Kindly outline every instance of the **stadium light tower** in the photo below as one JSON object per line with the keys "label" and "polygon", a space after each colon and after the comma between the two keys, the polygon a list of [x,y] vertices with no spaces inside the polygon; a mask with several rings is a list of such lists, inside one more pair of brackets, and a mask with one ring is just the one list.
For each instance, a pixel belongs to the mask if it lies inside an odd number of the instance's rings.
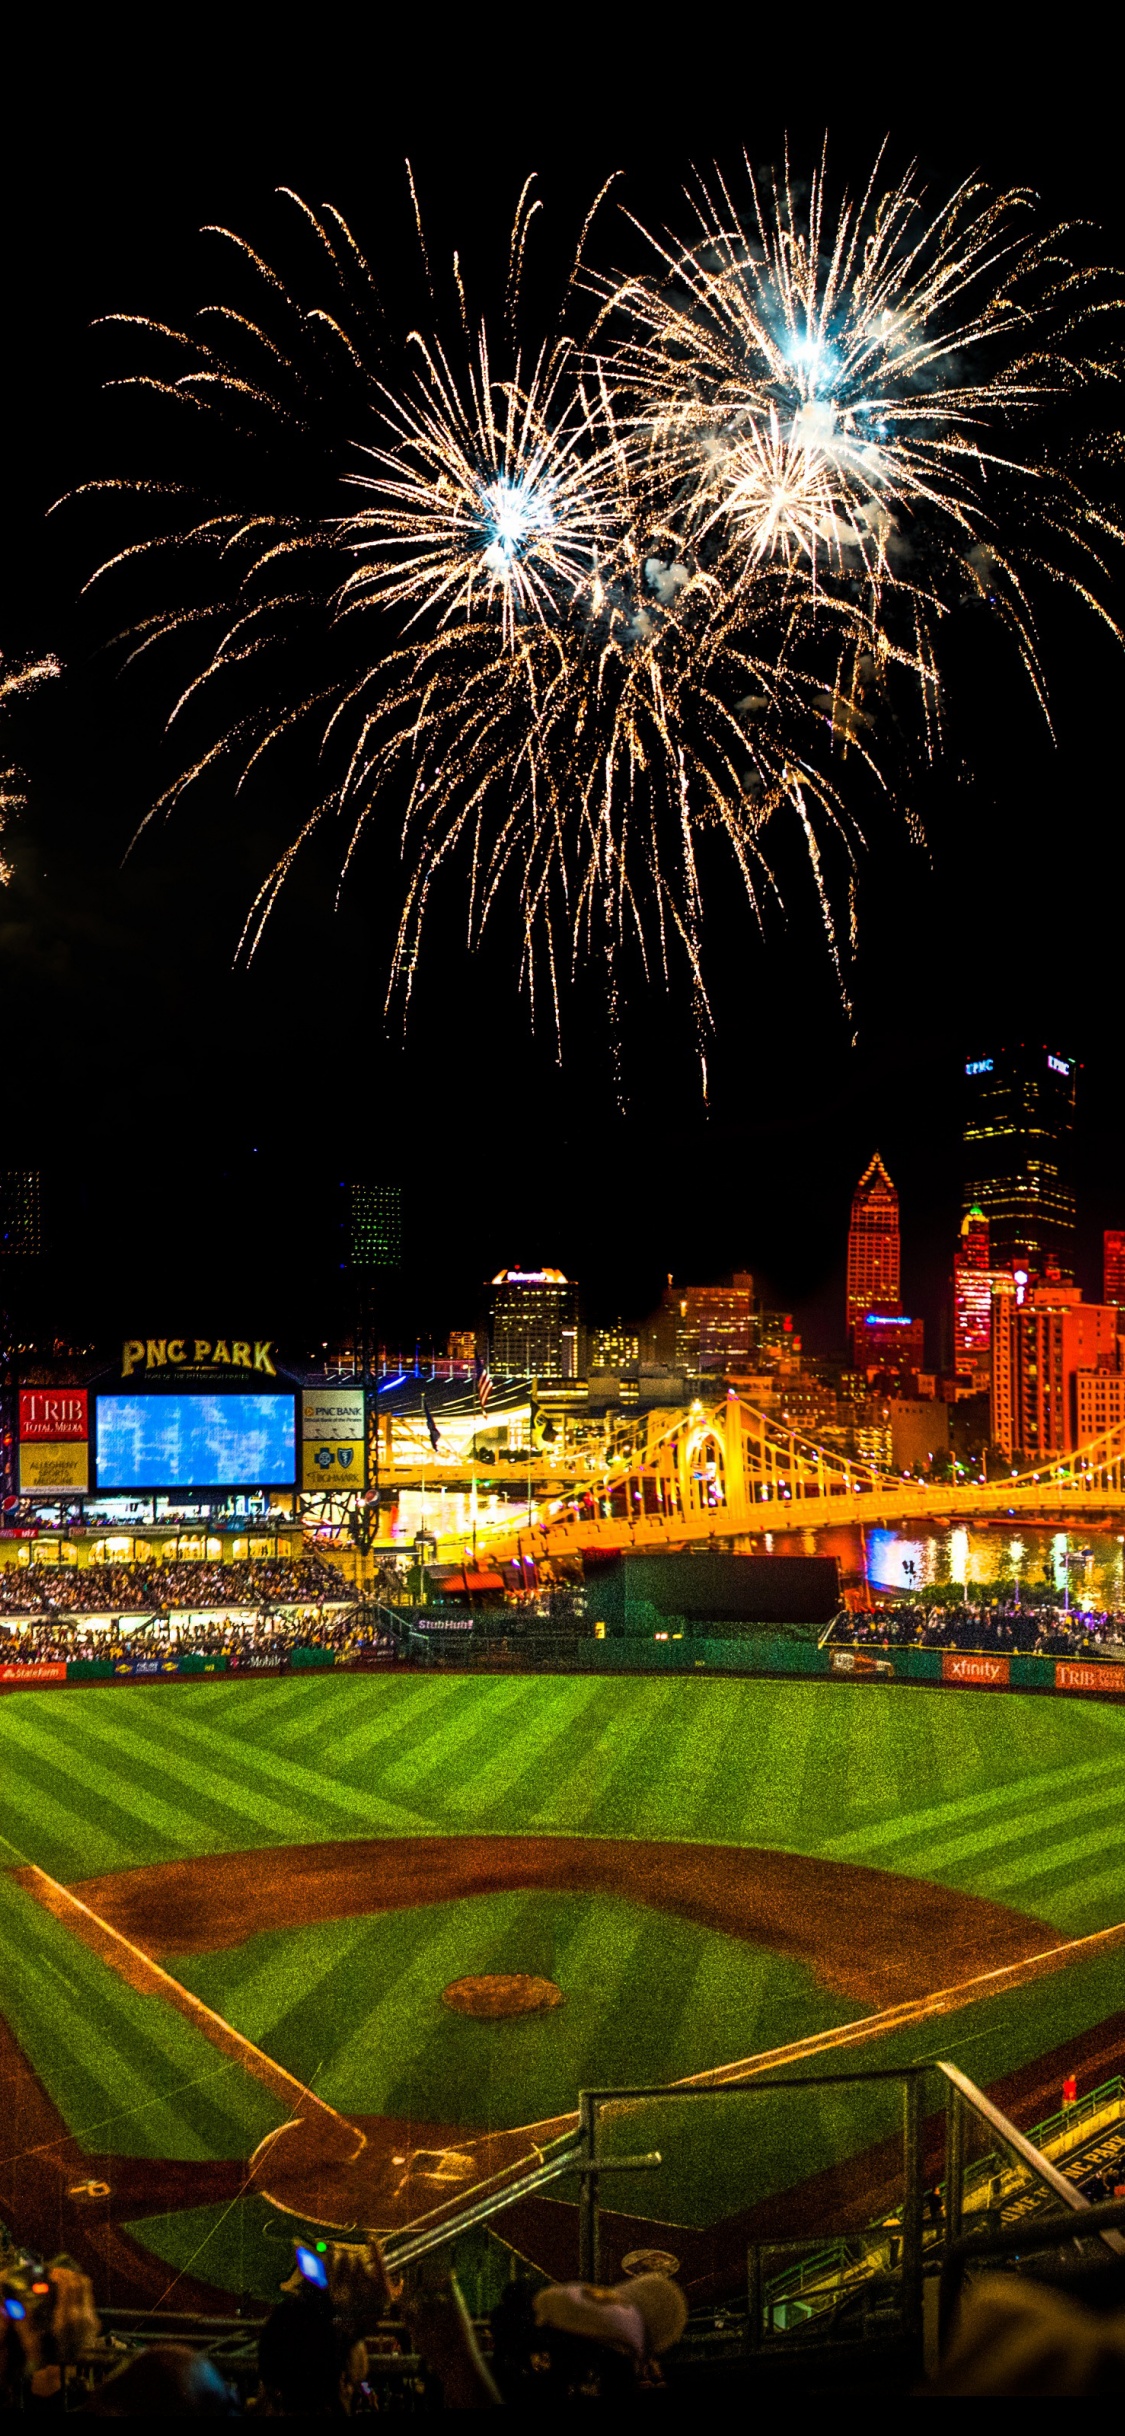
{"label": "stadium light tower", "polygon": [[351,1180],[340,1186],[346,1198],[344,1219],[346,1257],[344,1262],[355,1283],[355,1339],[363,1396],[363,1488],[355,1497],[350,1530],[359,1554],[366,1557],[377,1535],[379,1507],[377,1381],[378,1357],[375,1343],[375,1385],[372,1391],[372,1356],[376,1297],[379,1281],[397,1273],[401,1263],[402,1227],[402,1189],[396,1182]]}

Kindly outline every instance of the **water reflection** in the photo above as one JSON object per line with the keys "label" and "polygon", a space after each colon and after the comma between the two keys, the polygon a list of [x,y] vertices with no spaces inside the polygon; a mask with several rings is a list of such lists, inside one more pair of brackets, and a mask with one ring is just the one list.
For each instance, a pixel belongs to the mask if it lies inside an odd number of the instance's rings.
{"label": "water reflection", "polygon": [[906,1527],[832,1534],[833,1542],[851,1542],[849,1549],[832,1545],[846,1578],[867,1580],[873,1589],[912,1592],[950,1584],[962,1584],[968,1595],[1014,1587],[1021,1593],[1055,1592],[1061,1599],[1069,1583],[1069,1603],[1075,1607],[1115,1608],[1125,1605],[1125,1535],[1091,1532],[1067,1533],[1021,1526],[1018,1532],[1008,1528],[959,1526],[922,1532]]}

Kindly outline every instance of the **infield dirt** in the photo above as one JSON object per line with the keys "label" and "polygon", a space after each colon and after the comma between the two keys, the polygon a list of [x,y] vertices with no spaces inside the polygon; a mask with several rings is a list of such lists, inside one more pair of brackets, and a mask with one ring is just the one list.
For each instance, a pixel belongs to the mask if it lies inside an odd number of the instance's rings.
{"label": "infield dirt", "polygon": [[1057,1933],[1036,1918],[929,1880],[766,1848],[566,1837],[468,1835],[299,1844],[155,1865],[72,1882],[71,1893],[153,1957],[234,1947],[256,1934],[514,1889],[612,1895],[760,1945],[806,1964],[824,1987],[871,2008],[888,2006],[1027,1957],[1058,1941]]}
{"label": "infield dirt", "polygon": [[[862,2005],[884,2008],[1028,1959],[1058,1937],[1036,1918],[929,1881],[770,1849],[584,1838],[465,1835],[302,1844],[154,1865],[79,1881],[68,1890],[94,1915],[150,1958],[236,1947],[255,1934],[515,1889],[613,1895],[797,1958],[827,1987]],[[20,2145],[42,2216],[66,2217],[77,2235],[79,2214],[117,2284],[153,2287],[151,2267],[120,2228],[120,2215],[145,2213],[158,2199],[182,2207],[251,2187],[286,2209],[325,2221],[394,2224],[457,2199],[459,2186],[507,2169],[527,2147],[529,2127],[482,2135],[457,2125],[346,2117],[361,2153],[344,2165],[317,2120],[299,2118],[263,2144],[256,2160],[197,2168],[118,2159],[104,2169],[114,2188],[105,2210],[87,2209],[68,2195],[84,2160],[21,2058],[15,2072],[28,2113]],[[856,2176],[873,2201],[894,2169],[891,2151],[879,2147],[706,2232],[666,2227],[689,2280],[705,2290],[720,2258],[754,2231],[775,2238],[806,2220],[810,2196],[857,2199]],[[562,2273],[574,2240],[572,2207],[545,2198],[512,2207],[499,2229],[542,2263]],[[655,2221],[606,2218],[608,2251],[661,2232]],[[562,2119],[532,2127],[539,2142],[567,2126]]]}

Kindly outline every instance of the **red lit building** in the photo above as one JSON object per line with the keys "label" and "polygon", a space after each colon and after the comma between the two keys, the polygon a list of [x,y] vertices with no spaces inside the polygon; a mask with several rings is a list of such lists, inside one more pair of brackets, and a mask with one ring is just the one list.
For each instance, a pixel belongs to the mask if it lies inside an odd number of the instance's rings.
{"label": "red lit building", "polygon": [[1021,1305],[1014,1290],[996,1292],[993,1299],[991,1437],[1010,1457],[1018,1455],[1029,1463],[1069,1453],[1114,1425],[1121,1414],[1120,1361],[1116,1306],[1084,1303],[1079,1289],[1056,1280],[1031,1287]]}
{"label": "red lit building", "polygon": [[991,1312],[993,1281],[990,1264],[989,1223],[979,1206],[973,1205],[962,1220],[953,1274],[954,1326],[954,1369],[959,1378],[976,1378],[989,1369],[991,1345]]}
{"label": "red lit building", "polygon": [[877,1374],[916,1374],[924,1368],[924,1324],[922,1320],[895,1313],[868,1312],[852,1324],[852,1355],[854,1368],[867,1374],[869,1379]]}
{"label": "red lit building", "polygon": [[1103,1238],[1103,1301],[1119,1308],[1125,1307],[1125,1230],[1105,1230]]}
{"label": "red lit building", "polygon": [[899,1197],[877,1152],[857,1185],[851,1207],[847,1260],[847,1326],[850,1337],[868,1314],[901,1315]]}

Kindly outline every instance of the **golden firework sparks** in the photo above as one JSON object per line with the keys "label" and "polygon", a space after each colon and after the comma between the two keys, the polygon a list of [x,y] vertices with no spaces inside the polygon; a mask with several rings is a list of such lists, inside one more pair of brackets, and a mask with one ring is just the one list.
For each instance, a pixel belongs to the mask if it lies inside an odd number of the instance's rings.
{"label": "golden firework sparks", "polygon": [[740,204],[719,174],[699,184],[691,235],[654,240],[656,270],[612,278],[585,269],[590,213],[572,279],[597,295],[594,328],[521,344],[520,280],[537,203],[525,186],[513,229],[503,314],[471,324],[459,256],[444,335],[435,274],[423,241],[427,317],[400,346],[381,319],[371,269],[340,215],[296,202],[330,286],[310,303],[239,237],[232,238],[250,296],[208,308],[193,330],[140,323],[151,361],[128,378],[211,433],[208,482],[96,486],[135,496],[140,530],[101,563],[95,582],[177,571],[177,591],[128,627],[130,655],[180,654],[169,727],[194,745],[150,816],[168,812],[195,782],[232,772],[236,793],[307,732],[318,768],[297,824],[260,890],[242,937],[247,956],[306,842],[331,818],[343,821],[345,874],[370,836],[406,866],[388,996],[409,999],[434,889],[459,874],[470,944],[502,903],[519,908],[525,984],[560,1009],[562,980],[582,955],[605,954],[613,1009],[618,955],[629,942],[649,972],[684,958],[703,1040],[707,1022],[704,906],[718,842],[757,918],[778,888],[774,835],[786,820],[801,840],[846,998],[831,904],[843,879],[853,934],[863,801],[896,795],[907,676],[930,753],[940,741],[942,635],[965,601],[984,602],[1013,635],[1041,700],[1046,699],[1031,601],[1036,576],[1068,582],[1099,612],[1115,522],[1034,438],[1036,417],[1106,377],[1120,285],[1076,258],[1065,232],[1039,230],[1028,197],[965,184],[935,216],[913,178],[868,187],[830,217],[824,161],[800,196],[791,177],[748,181]]}

